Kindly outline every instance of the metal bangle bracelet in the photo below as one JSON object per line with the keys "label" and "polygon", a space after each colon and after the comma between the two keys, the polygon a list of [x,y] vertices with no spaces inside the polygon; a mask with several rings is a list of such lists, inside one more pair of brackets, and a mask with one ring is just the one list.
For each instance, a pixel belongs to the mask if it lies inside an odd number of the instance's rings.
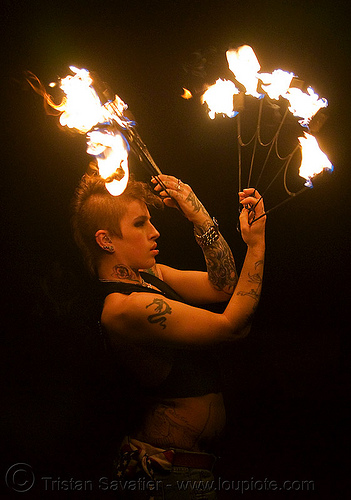
{"label": "metal bangle bracelet", "polygon": [[194,231],[195,238],[200,247],[203,248],[209,246],[215,242],[219,237],[218,223],[216,219],[215,218],[211,219],[213,220],[214,225],[209,227],[206,231],[206,232],[201,235],[199,235]]}

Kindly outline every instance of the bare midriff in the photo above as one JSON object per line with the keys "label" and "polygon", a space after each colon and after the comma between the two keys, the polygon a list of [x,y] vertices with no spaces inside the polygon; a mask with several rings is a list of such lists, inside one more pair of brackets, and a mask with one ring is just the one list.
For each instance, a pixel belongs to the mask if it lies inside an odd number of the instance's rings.
{"label": "bare midriff", "polygon": [[221,433],[224,427],[226,418],[222,394],[220,393],[211,393],[203,396],[171,399],[162,400],[160,403],[153,405],[151,409],[147,411],[143,424],[132,436],[138,440],[143,441],[160,448],[177,448],[194,451],[208,451],[212,444]]}

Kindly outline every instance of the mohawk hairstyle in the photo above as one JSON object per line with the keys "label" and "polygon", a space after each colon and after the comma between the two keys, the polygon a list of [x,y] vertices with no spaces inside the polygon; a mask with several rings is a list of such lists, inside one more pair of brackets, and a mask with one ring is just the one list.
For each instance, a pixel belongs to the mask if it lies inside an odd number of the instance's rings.
{"label": "mohawk hairstyle", "polygon": [[154,194],[146,183],[135,180],[131,177],[125,190],[120,196],[112,196],[107,190],[105,186],[105,182],[96,171],[92,173],[86,173],[82,178],[76,190],[72,203],[72,218],[71,220],[74,238],[76,243],[82,252],[85,263],[90,273],[95,276],[97,273],[97,266],[99,261],[103,254],[103,251],[96,242],[95,237],[96,232],[100,229],[108,230],[110,234],[122,238],[120,226],[120,221],[126,212],[128,203],[133,200],[140,200],[150,206],[161,208],[163,204],[159,197]]}

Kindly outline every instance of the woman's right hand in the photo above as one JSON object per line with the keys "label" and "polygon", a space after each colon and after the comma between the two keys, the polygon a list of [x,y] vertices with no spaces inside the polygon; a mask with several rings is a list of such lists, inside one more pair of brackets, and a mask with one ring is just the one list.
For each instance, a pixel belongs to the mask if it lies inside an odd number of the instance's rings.
{"label": "woman's right hand", "polygon": [[[264,245],[265,225],[266,219],[264,207],[263,199],[256,189],[252,188],[247,188],[240,192],[239,193],[239,202],[244,206],[239,216],[241,234],[244,241],[249,247],[261,246]],[[259,220],[255,220],[259,218]]]}

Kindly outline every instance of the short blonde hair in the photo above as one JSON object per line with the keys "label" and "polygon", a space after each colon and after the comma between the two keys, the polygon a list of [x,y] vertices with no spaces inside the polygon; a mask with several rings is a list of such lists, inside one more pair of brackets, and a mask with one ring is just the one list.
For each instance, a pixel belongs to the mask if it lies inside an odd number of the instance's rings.
{"label": "short blonde hair", "polygon": [[126,211],[128,204],[132,201],[137,199],[157,208],[161,208],[163,204],[159,197],[154,194],[145,182],[135,181],[132,177],[129,181],[126,189],[120,196],[112,196],[107,190],[105,186],[105,181],[96,172],[84,174],[76,190],[72,205],[72,226],[74,238],[83,255],[84,260],[91,274],[97,275],[97,265],[102,255],[102,250],[96,242],[95,237],[96,232],[101,229],[105,229],[112,235],[122,238],[120,226],[120,222]]}

